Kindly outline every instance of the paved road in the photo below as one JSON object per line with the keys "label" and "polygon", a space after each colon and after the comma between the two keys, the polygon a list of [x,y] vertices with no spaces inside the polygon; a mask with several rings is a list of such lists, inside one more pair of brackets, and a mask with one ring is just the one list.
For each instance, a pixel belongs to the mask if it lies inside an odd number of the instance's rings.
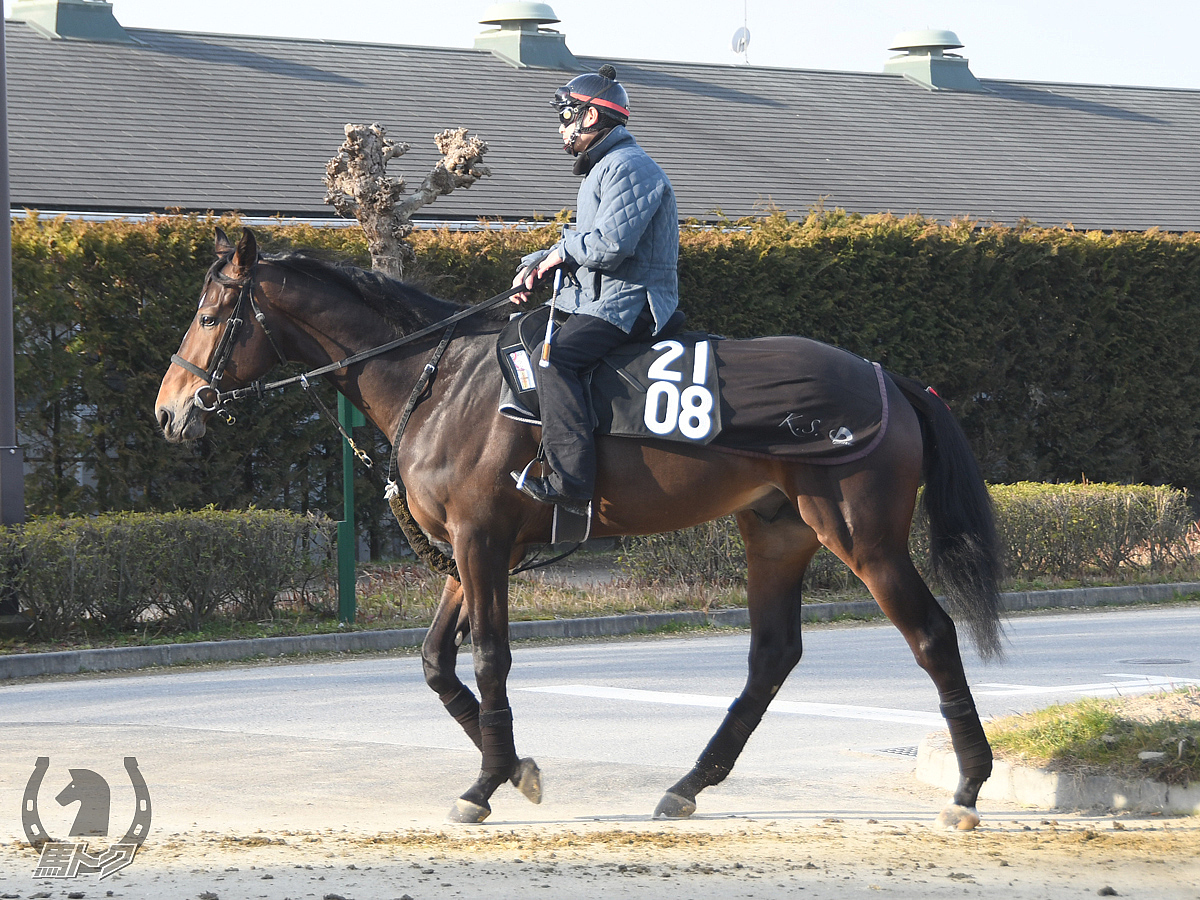
{"label": "paved road", "polygon": [[[113,787],[113,823],[132,813],[132,794],[121,767],[122,756],[135,755],[154,795],[155,830],[237,832],[289,828],[385,829],[439,826],[452,799],[477,772],[478,756],[423,683],[419,658],[409,656],[166,671],[115,677],[87,677],[0,686],[0,832],[19,839],[21,793],[39,755],[52,759],[41,797],[41,814],[50,833],[65,832],[76,807],[61,808],[51,799],[69,780],[68,766],[105,773]],[[517,647],[510,685],[520,753],[536,756],[546,772],[547,802],[535,808],[507,788],[496,796],[494,823],[645,820],[664,787],[688,769],[744,680],[746,634]],[[727,783],[702,797],[701,814],[933,818],[946,797],[913,781],[908,750],[939,724],[935,691],[895,630],[883,624],[808,629],[805,655]],[[1165,684],[1200,683],[1200,606],[1033,616],[1010,619],[1008,659],[986,666],[968,650],[967,665],[982,714],[998,715],[1082,696],[1140,692]]]}

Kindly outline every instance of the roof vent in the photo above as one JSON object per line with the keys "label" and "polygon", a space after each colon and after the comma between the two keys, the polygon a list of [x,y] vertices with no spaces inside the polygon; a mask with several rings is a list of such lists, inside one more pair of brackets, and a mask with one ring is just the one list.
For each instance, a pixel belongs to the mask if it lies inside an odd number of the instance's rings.
{"label": "roof vent", "polygon": [[516,68],[535,68],[580,71],[585,69],[566,46],[565,34],[539,26],[560,22],[548,4],[535,2],[505,2],[495,4],[487,9],[481,24],[499,26],[476,36],[474,47],[478,50],[487,50],[507,64]]}
{"label": "roof vent", "polygon": [[920,30],[901,32],[892,42],[891,50],[907,51],[886,61],[884,67],[884,73],[898,74],[930,91],[988,92],[969,70],[967,58],[944,51],[963,47],[956,34],[946,30]]}
{"label": "roof vent", "polygon": [[24,22],[45,37],[52,39],[67,39],[111,43],[137,43],[120,25],[113,14],[112,5],[108,0],[15,0],[11,12],[11,19]]}

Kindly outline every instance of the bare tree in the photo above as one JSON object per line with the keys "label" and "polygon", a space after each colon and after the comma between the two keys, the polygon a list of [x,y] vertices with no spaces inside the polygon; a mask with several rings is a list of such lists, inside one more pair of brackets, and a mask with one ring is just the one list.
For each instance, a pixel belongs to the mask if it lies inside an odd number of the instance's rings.
{"label": "bare tree", "polygon": [[390,141],[382,124],[344,126],[346,138],[337,155],[327,163],[325,181],[327,191],[325,202],[333,206],[341,216],[357,218],[367,237],[374,269],[399,279],[415,255],[407,237],[413,231],[412,215],[421,207],[458,188],[468,188],[481,177],[490,175],[490,169],[481,163],[489,146],[476,136],[468,137],[466,128],[444,131],[433,138],[442,157],[413,193],[406,194],[405,178],[388,176],[386,170],[388,161],[409,152],[410,144]]}

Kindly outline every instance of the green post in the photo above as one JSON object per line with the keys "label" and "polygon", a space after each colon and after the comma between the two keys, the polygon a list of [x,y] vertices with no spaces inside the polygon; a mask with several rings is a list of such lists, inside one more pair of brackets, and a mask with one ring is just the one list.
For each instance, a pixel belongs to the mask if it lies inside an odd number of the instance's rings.
{"label": "green post", "polygon": [[[354,455],[348,441],[343,438],[343,486],[344,508],[343,520],[338,523],[337,539],[338,559],[338,601],[339,621],[353,624],[356,614],[356,537],[354,523]],[[366,424],[361,412],[351,405],[344,396],[338,393],[338,414],[341,425],[351,434],[354,427]]]}

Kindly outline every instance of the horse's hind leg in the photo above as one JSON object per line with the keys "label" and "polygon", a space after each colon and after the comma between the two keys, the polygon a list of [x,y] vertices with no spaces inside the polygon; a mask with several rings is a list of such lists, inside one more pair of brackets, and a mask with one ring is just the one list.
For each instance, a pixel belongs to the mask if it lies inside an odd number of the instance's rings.
{"label": "horse's hind leg", "polygon": [[747,683],[691,771],[667,791],[654,812],[655,817],[685,818],[695,811],[698,792],[725,779],[783,682],[802,656],[801,615],[801,585],[806,568],[820,545],[815,534],[785,502],[769,519],[751,510],[736,515],[746,548],[748,568],[747,588],[751,630]]}
{"label": "horse's hind leg", "polygon": [[[427,684],[436,692],[447,711],[460,725],[478,749],[483,751],[483,739],[479,721],[480,705],[474,694],[458,677],[455,671],[458,649],[470,630],[462,586],[457,579],[447,578],[440,601],[422,648],[423,668]],[[540,804],[542,797],[541,775],[536,763],[531,758],[521,758],[510,779],[511,783],[532,802]]]}
{"label": "horse's hind leg", "polygon": [[917,662],[931,677],[939,693],[940,710],[947,723],[960,771],[960,781],[951,803],[938,815],[937,824],[947,829],[971,830],[981,821],[975,807],[979,792],[992,770],[992,753],[975,706],[962,663],[955,627],[949,616],[936,601],[912,563],[905,542],[887,554],[863,561],[848,562],[869,589],[883,611],[904,636]]}

